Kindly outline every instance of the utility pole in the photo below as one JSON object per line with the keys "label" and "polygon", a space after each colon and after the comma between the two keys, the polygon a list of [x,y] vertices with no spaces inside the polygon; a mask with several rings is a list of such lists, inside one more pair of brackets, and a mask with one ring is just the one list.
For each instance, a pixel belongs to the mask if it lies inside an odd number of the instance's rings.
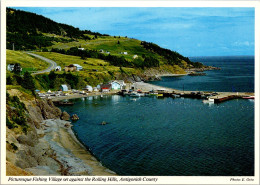
{"label": "utility pole", "polygon": [[15,50],[14,47],[14,42],[13,45],[13,52]]}

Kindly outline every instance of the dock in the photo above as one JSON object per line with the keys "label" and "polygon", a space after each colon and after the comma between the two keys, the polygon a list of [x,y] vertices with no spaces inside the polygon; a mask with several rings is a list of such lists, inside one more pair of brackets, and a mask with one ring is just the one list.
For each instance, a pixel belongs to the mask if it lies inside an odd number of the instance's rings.
{"label": "dock", "polygon": [[175,97],[192,98],[196,99],[209,100],[209,102],[216,103],[216,104],[235,99],[240,99],[251,96],[254,96],[254,92],[222,92],[202,91],[190,91],[178,90],[170,88],[163,87],[151,84],[149,84],[142,82],[138,82],[136,83],[135,84],[135,89],[141,89],[144,94],[148,94],[149,96],[149,91],[153,91],[156,92],[162,96],[160,97],[170,97],[174,98]]}

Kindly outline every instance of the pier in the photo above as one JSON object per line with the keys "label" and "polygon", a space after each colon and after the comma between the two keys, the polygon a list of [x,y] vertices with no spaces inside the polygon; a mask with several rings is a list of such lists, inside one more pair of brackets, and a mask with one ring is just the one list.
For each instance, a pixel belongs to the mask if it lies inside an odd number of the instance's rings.
{"label": "pier", "polygon": [[149,91],[154,91],[163,96],[161,97],[176,97],[193,98],[207,100],[210,102],[215,103],[221,103],[230,100],[236,99],[240,99],[254,96],[254,92],[221,92],[201,91],[190,91],[178,90],[170,88],[163,87],[155,85],[142,82],[137,82],[134,84],[135,90],[141,89],[144,94],[149,94]]}

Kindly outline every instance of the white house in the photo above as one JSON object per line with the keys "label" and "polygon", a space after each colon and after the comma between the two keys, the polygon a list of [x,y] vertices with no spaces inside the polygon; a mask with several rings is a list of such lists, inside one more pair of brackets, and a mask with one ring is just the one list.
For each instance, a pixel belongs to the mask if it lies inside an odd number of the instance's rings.
{"label": "white house", "polygon": [[128,55],[127,54],[129,53],[127,52],[120,52],[120,54]]}
{"label": "white house", "polygon": [[73,64],[76,68],[77,71],[79,71],[83,70],[83,67],[78,64]]}
{"label": "white house", "polygon": [[64,84],[60,86],[60,90],[63,91],[68,91],[68,86],[65,84]]}
{"label": "white house", "polygon": [[111,85],[111,89],[114,90],[119,90],[124,89],[122,88],[126,85],[125,84],[123,80],[117,80],[119,81],[114,81],[110,82]]}
{"label": "white house", "polygon": [[86,88],[87,91],[92,92],[93,91],[93,87],[89,85],[87,85]]}
{"label": "white house", "polygon": [[78,48],[78,50],[82,50],[82,51],[86,49],[82,48]]}
{"label": "white house", "polygon": [[9,71],[13,71],[14,69],[14,64],[8,64],[7,68],[8,70]]}
{"label": "white house", "polygon": [[61,71],[61,66],[57,66],[55,69],[55,71]]}
{"label": "white house", "polygon": [[138,58],[138,55],[134,55],[133,58],[134,59]]}

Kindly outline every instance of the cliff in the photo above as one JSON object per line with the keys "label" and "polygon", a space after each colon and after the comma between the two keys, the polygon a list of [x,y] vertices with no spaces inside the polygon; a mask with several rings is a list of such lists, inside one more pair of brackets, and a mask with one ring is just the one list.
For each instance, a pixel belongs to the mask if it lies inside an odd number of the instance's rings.
{"label": "cliff", "polygon": [[[26,122],[28,126],[28,129],[26,133],[21,130],[19,126],[15,126],[14,128],[10,128],[6,127],[6,145],[7,175],[31,175],[33,174],[26,169],[38,168],[39,166],[48,168],[58,166],[54,168],[48,170],[53,172],[54,176],[58,174],[57,171],[61,171],[62,165],[52,156],[55,156],[55,151],[51,148],[49,144],[42,139],[44,135],[45,126],[42,124],[43,120],[48,119],[60,118],[62,113],[60,109],[54,106],[51,100],[38,100],[32,99],[28,100],[20,91],[13,89],[8,91],[11,97],[16,96],[25,104],[26,110],[25,112]],[[7,104],[7,117],[12,114],[13,114],[16,108],[11,106]]]}

